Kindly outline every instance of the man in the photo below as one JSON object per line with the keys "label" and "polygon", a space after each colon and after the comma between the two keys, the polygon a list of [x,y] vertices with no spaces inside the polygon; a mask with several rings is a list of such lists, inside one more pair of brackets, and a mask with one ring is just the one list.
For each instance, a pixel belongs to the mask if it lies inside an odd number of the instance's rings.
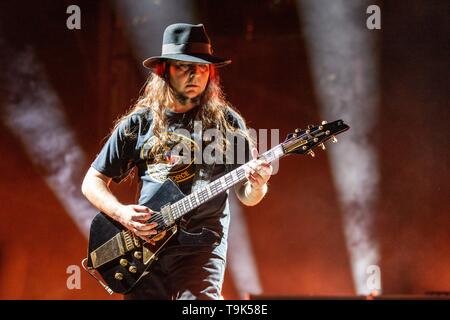
{"label": "man", "polygon": [[[223,164],[224,153],[214,153],[214,161],[206,163],[205,159],[191,159],[192,154],[213,142],[202,137],[200,146],[194,129],[196,121],[201,124],[202,130],[215,129],[222,133],[216,137],[220,150],[232,148],[238,153],[243,151],[234,142],[224,138],[227,132],[233,132],[246,141],[246,151],[245,161],[249,160],[249,136],[243,119],[224,99],[219,84],[217,69],[232,62],[212,55],[211,43],[203,26],[178,23],[169,26],[164,30],[162,55],[144,60],[144,66],[152,70],[143,94],[129,113],[118,121],[110,137],[86,174],[82,186],[82,192],[92,204],[141,238],[153,244],[162,238],[163,234],[155,236],[156,223],[146,223],[153,213],[149,208],[136,204],[126,205],[121,203],[111,192],[108,186],[111,181],[120,182],[133,168],[137,168],[140,181],[140,204],[147,202],[166,179],[172,179],[186,195],[203,185],[218,178],[240,164]],[[176,239],[160,254],[159,258],[152,266],[151,273],[143,279],[125,299],[219,299],[224,278],[229,220],[228,194],[224,192],[181,218]],[[246,182],[235,186],[236,195],[241,202],[249,206],[258,204],[267,192],[267,182],[272,172],[271,165],[257,158],[258,152],[253,148],[251,152],[254,159],[246,169]],[[182,129],[188,134],[179,134]]]}

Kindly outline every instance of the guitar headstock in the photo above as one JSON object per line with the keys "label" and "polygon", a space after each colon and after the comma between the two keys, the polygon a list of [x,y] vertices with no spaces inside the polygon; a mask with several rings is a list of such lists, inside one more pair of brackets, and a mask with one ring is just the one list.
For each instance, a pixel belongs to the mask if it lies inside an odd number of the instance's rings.
{"label": "guitar headstock", "polygon": [[325,149],[324,141],[325,142],[331,139],[333,143],[338,141],[335,136],[351,128],[341,120],[337,120],[329,123],[324,121],[319,125],[309,125],[307,129],[296,129],[295,132],[288,134],[287,138],[282,144],[285,154],[295,153],[298,154],[308,154],[314,157],[315,155],[312,149],[319,145],[324,151]]}

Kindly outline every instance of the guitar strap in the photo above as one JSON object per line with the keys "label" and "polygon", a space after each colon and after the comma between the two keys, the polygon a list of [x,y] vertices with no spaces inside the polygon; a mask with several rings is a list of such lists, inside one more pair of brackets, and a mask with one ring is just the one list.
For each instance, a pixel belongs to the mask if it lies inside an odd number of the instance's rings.
{"label": "guitar strap", "polygon": [[[215,167],[215,162],[208,164],[204,163],[203,157],[201,163],[195,163],[195,173],[191,188],[191,193],[196,191],[206,186],[211,180],[212,175]],[[203,148],[205,144],[203,138],[203,128],[200,130],[195,130],[195,123],[201,123],[200,112],[200,108],[195,116],[194,125],[191,127],[192,131],[192,135],[193,141],[201,141],[202,147],[202,151],[203,153]],[[182,227],[186,221],[183,217],[180,221],[180,227]]]}
{"label": "guitar strap", "polygon": [[[214,172],[215,162],[209,165],[204,163],[203,158],[200,164],[195,164],[195,174],[190,192],[194,192],[200,189],[209,183],[212,176],[213,170]],[[194,125],[192,128],[193,134],[192,132],[192,137],[194,141],[201,141],[203,147],[204,143],[203,142],[203,138],[202,134],[203,130],[200,130],[200,132],[196,132],[195,127],[195,122],[201,123],[200,112],[200,107],[195,117]],[[196,136],[200,133],[200,137]]]}
{"label": "guitar strap", "polygon": [[196,165],[195,174],[194,179],[192,185],[191,192],[194,192],[200,189],[205,186],[210,182],[215,165],[215,163],[209,165],[202,163]]}

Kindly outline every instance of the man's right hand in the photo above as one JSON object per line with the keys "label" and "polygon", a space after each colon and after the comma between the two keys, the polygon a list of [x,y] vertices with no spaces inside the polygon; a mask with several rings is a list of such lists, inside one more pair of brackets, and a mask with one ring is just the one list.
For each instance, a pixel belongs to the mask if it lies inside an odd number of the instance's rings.
{"label": "man's right hand", "polygon": [[118,221],[125,227],[133,232],[138,236],[144,240],[150,242],[148,237],[157,234],[157,231],[154,229],[157,225],[156,221],[148,224],[145,222],[151,217],[152,211],[147,207],[140,205],[121,205],[116,212],[116,214],[118,217]]}

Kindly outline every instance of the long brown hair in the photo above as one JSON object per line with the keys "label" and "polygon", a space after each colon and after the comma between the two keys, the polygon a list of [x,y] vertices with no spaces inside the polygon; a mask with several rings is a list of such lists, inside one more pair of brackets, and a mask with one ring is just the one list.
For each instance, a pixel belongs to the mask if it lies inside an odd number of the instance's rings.
{"label": "long brown hair", "polygon": [[[159,72],[152,72],[148,77],[142,93],[130,110],[116,121],[114,129],[129,117],[138,112],[145,110],[150,111],[153,118],[151,128],[156,139],[155,143],[152,148],[151,153],[153,158],[159,158],[159,154],[166,144],[167,135],[163,134],[168,131],[168,121],[165,110],[173,98],[171,97],[170,86],[164,78],[164,71],[158,75]],[[245,120],[233,106],[226,100],[220,84],[220,81],[217,70],[213,65],[210,65],[210,78],[200,101],[199,119],[202,123],[203,130],[211,128],[216,128],[223,132],[223,138],[218,142],[220,146],[225,148],[230,145],[225,136],[226,131],[240,135],[249,141],[250,145],[255,143],[247,130],[242,130],[233,126],[227,119],[228,112],[232,112],[245,127]],[[131,135],[136,134],[132,132],[127,133]],[[158,69],[161,70],[161,65]]]}

